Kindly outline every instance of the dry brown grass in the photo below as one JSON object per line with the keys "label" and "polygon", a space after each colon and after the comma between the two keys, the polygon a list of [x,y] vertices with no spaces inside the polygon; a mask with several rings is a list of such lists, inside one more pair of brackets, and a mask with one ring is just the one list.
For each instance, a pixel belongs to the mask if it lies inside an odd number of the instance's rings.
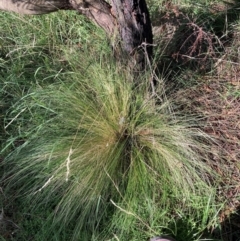
{"label": "dry brown grass", "polygon": [[[214,138],[215,142],[211,144],[212,154],[211,158],[215,161],[214,168],[221,177],[221,183],[218,189],[218,199],[226,203],[223,209],[219,214],[219,222],[221,223],[222,233],[220,238],[219,234],[214,236],[225,241],[234,241],[239,240],[240,234],[240,162],[240,53],[240,32],[239,34],[240,25],[236,22],[232,25],[229,23],[230,32],[223,38],[216,36],[213,32],[209,32],[202,26],[198,24],[185,13],[181,12],[180,6],[167,6],[165,14],[162,14],[161,21],[158,21],[159,26],[154,28],[156,42],[158,43],[158,35],[160,40],[167,44],[164,54],[179,63],[183,64],[184,69],[190,67],[189,73],[185,70],[180,74],[183,82],[189,87],[179,90],[176,95],[177,104],[182,108],[185,113],[201,116],[205,124],[202,130]],[[212,5],[209,11],[214,14],[228,13],[229,5],[221,3]],[[195,85],[187,84],[188,80],[194,79]],[[189,65],[190,61],[195,63],[195,70]]]}
{"label": "dry brown grass", "polygon": [[[221,182],[218,189],[218,199],[226,203],[223,209],[219,214],[219,221],[222,225],[223,232],[222,240],[227,241],[237,240],[232,237],[240,235],[239,228],[240,218],[239,220],[240,197],[240,82],[240,78],[235,75],[240,69],[240,64],[237,64],[231,67],[235,70],[233,72],[231,69],[226,70],[227,65],[220,71],[218,70],[216,75],[208,76],[202,76],[197,86],[190,88],[178,91],[177,96],[179,103],[184,107],[186,112],[202,116],[205,120],[203,131],[207,133],[215,139],[215,143],[213,143],[211,147],[212,151],[212,158],[215,162],[214,168],[221,177]],[[225,70],[228,74],[224,75]]]}

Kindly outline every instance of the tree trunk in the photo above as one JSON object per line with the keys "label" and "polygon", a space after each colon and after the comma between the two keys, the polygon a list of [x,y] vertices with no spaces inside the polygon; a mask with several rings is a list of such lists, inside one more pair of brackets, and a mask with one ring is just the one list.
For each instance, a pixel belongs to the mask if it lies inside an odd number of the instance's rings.
{"label": "tree trunk", "polygon": [[147,6],[145,0],[112,0],[113,13],[115,14],[117,21],[117,26],[120,38],[123,52],[129,55],[131,68],[136,68],[137,71],[145,69],[146,61],[148,57],[149,61],[152,57],[152,47],[153,39],[151,23],[149,14]]}
{"label": "tree trunk", "polygon": [[112,14],[111,9],[111,5],[103,0],[69,0],[70,3],[79,13],[84,15],[93,22],[99,26],[104,29],[108,36],[110,36],[114,33],[115,25],[115,18]]}
{"label": "tree trunk", "polygon": [[70,5],[69,0],[0,0],[0,10],[16,12],[16,13],[34,15],[48,14],[49,13],[60,10],[73,10],[73,7]]}
{"label": "tree trunk", "polygon": [[110,39],[116,39],[116,35],[118,36],[117,40],[120,39],[121,50],[120,55],[124,56],[123,60],[128,59],[127,63],[131,69],[139,71],[144,70],[146,65],[146,60],[150,60],[152,56],[152,43],[153,39],[152,32],[151,23],[147,6],[145,0],[111,0],[111,5],[104,0],[0,0],[0,10],[12,11],[24,14],[43,14],[48,13],[62,9],[69,10],[75,9],[80,13],[84,15],[99,26],[104,29]]}
{"label": "tree trunk", "polygon": [[144,70],[146,65],[146,60],[151,60],[152,56],[152,48],[153,38],[150,18],[147,6],[145,0],[112,0],[111,5],[103,0],[70,0],[71,5],[82,14],[102,28],[104,29],[110,39],[115,39],[114,34],[119,36],[121,48],[124,59],[128,58],[127,63],[131,69],[138,71]]}

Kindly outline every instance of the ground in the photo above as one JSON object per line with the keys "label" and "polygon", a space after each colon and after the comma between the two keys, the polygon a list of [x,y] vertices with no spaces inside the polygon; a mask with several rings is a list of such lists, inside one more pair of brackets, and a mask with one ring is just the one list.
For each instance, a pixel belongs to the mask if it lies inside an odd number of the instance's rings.
{"label": "ground", "polygon": [[[225,241],[240,241],[240,235],[240,63],[240,36],[239,3],[235,1],[225,3],[221,1],[214,1],[206,7],[193,8],[189,5],[180,4],[175,1],[162,1],[161,8],[151,11],[154,29],[156,59],[161,59],[155,67],[165,80],[170,94],[174,95],[177,101],[176,105],[181,106],[182,113],[200,116],[203,123],[202,131],[210,135],[214,140],[211,144],[211,158],[216,164],[212,166],[221,178],[221,184],[217,187],[218,201],[224,205],[217,214],[219,223],[219,227],[211,227],[206,231],[205,236]],[[4,217],[0,209],[0,234],[7,240],[14,240],[15,234],[20,230],[18,225],[21,221],[22,216],[17,214],[17,207],[9,205]],[[0,186],[1,201],[7,206],[8,199]],[[85,43],[78,44],[78,38],[72,48],[79,48],[80,45],[89,44],[92,40],[87,39]],[[36,72],[35,77],[44,69],[40,65]],[[35,61],[34,57],[28,64],[31,69],[31,63]],[[2,55],[5,61],[5,48]],[[19,69],[19,77],[23,73]],[[55,75],[59,73],[51,70]],[[1,155],[0,162],[4,159]],[[61,61],[65,58],[61,56]]]}
{"label": "ground", "polygon": [[[167,55],[171,54],[174,60],[181,65],[174,77],[179,76],[181,81],[185,87],[176,92],[176,97],[187,113],[192,113],[197,114],[205,118],[206,126],[201,129],[211,135],[216,141],[212,148],[212,157],[216,162],[215,169],[223,179],[218,191],[219,198],[225,201],[225,207],[219,214],[219,221],[221,222],[222,236],[220,237],[217,230],[212,230],[214,237],[220,238],[225,241],[237,241],[240,237],[240,148],[240,68],[239,49],[240,45],[239,22],[239,13],[233,10],[237,6],[220,3],[215,3],[210,6],[209,11],[214,14],[220,16],[227,16],[234,19],[234,24],[229,23],[228,35],[227,39],[212,35],[212,32],[206,31],[207,18],[202,22],[205,26],[200,25],[186,14],[179,5],[169,3],[154,27],[156,43],[159,41],[157,36],[161,36],[160,43],[164,37],[168,45],[166,48]],[[188,82],[192,80],[195,82],[194,86],[190,87]],[[172,41],[173,37],[178,40],[178,44]],[[182,70],[187,67],[191,66],[188,71]],[[224,168],[218,168],[219,162]],[[183,28],[182,24],[189,26]],[[219,160],[220,156],[224,161]],[[189,34],[189,27],[191,30]]]}

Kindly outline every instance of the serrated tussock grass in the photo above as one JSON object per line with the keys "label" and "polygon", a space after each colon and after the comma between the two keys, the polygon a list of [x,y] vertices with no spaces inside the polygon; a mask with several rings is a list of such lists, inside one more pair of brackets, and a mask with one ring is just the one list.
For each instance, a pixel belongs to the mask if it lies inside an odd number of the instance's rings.
{"label": "serrated tussock grass", "polygon": [[52,213],[50,217],[53,221],[50,229],[47,224],[44,231],[50,234],[52,228],[56,226],[61,230],[68,228],[72,231],[72,240],[93,240],[96,236],[103,239],[115,236],[121,240],[126,240],[126,234],[130,234],[134,230],[139,233],[157,234],[166,217],[177,215],[177,207],[183,210],[190,210],[194,213],[196,209],[192,203],[193,197],[200,203],[209,200],[209,196],[214,195],[211,183],[214,179],[207,157],[208,147],[203,143],[209,141],[208,137],[196,128],[194,119],[188,119],[171,110],[171,101],[165,98],[163,86],[156,90],[157,94],[149,94],[150,87],[147,78],[143,77],[138,86],[134,85],[134,79],[122,69],[102,63],[92,63],[87,68],[75,73],[64,74],[65,80],[57,79],[54,83],[44,87],[31,88],[13,107],[6,118],[5,129],[16,130],[8,140],[5,146],[13,146],[12,151],[5,155],[4,161],[5,171],[2,180],[6,189],[14,190],[14,196],[23,198],[28,203],[31,211],[40,206],[52,207]]}

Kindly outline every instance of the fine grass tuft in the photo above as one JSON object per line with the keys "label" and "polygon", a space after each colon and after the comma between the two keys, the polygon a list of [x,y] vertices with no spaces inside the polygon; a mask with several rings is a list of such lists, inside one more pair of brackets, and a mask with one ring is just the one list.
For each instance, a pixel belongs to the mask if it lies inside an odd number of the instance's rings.
{"label": "fine grass tuft", "polygon": [[[195,199],[199,203],[212,203],[214,194],[210,184],[214,179],[207,156],[209,150],[204,142],[209,141],[207,136],[196,128],[194,118],[189,120],[172,111],[171,102],[164,97],[164,90],[162,86],[150,98],[148,81],[143,78],[138,86],[134,85],[134,80],[123,70],[102,62],[95,62],[79,69],[78,73],[65,73],[65,80],[58,79],[47,87],[38,86],[29,90],[13,107],[7,118],[5,129],[17,129],[16,133],[6,142],[8,147],[13,145],[15,149],[6,156],[4,163],[6,168],[3,179],[7,188],[15,191],[14,196],[18,196],[31,203],[29,212],[45,207],[52,210],[47,219],[53,221],[49,228],[50,221],[46,221],[45,235],[51,235],[52,229],[57,227],[59,231],[72,230],[71,235],[73,240],[93,240],[97,237],[105,238],[116,237],[120,240],[130,240],[135,237],[146,237],[151,234],[156,234],[170,223],[173,217],[181,216],[179,210],[184,212],[195,213],[200,207],[194,207]],[[207,219],[214,215],[209,210],[209,217],[204,219],[202,227],[207,225]]]}

